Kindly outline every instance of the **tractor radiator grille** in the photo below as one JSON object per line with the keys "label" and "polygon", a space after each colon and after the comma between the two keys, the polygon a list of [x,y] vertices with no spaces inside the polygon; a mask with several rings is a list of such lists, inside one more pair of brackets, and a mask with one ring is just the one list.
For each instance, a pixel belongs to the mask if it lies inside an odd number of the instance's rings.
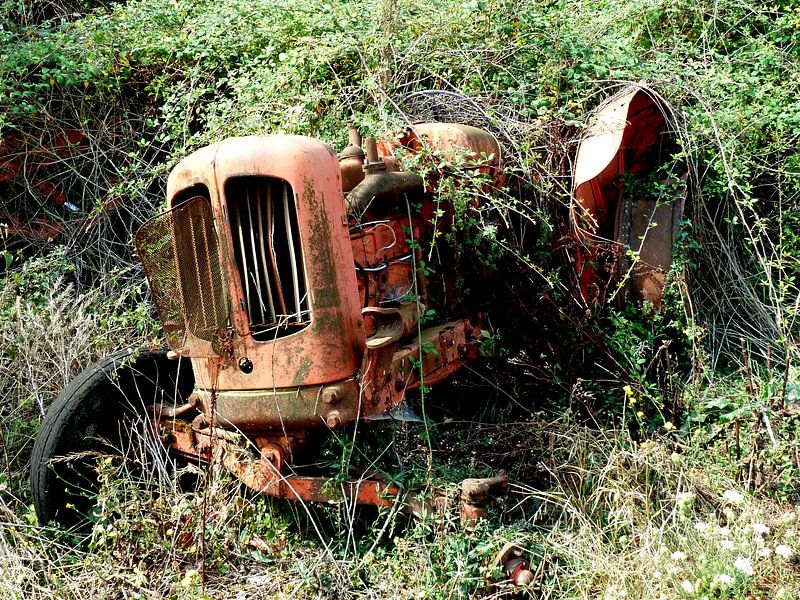
{"label": "tractor radiator grille", "polygon": [[294,195],[290,185],[281,179],[258,177],[243,177],[229,180],[225,187],[236,264],[244,296],[243,300],[253,338],[260,341],[267,341],[295,333],[310,324],[310,313]]}
{"label": "tractor radiator grille", "polygon": [[[174,208],[150,219],[136,233],[134,241],[145,270],[151,292],[168,342],[173,349],[180,351],[186,347],[188,333],[212,343],[212,351],[220,353],[220,342],[228,324],[228,306],[225,280],[221,265],[218,239],[214,229],[213,213],[207,191],[204,187],[201,195],[193,195]],[[192,354],[197,355],[198,348],[192,348]]]}

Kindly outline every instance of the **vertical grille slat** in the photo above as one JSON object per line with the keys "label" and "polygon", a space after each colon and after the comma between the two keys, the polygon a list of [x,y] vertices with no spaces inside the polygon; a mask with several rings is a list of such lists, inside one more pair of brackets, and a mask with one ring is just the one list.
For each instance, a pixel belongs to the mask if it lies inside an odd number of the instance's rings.
{"label": "vertical grille slat", "polygon": [[272,185],[267,186],[268,193],[266,205],[267,205],[267,217],[268,245],[270,253],[269,256],[271,263],[272,270],[271,272],[275,282],[276,295],[278,304],[280,308],[281,314],[286,314],[287,312],[283,291],[281,284],[274,244],[274,229],[275,225],[273,216],[272,191]]}
{"label": "vertical grille slat", "polygon": [[[242,222],[242,216],[239,211],[236,211],[236,225],[238,233],[239,243],[239,249],[244,248],[244,234]],[[244,302],[248,315],[250,312],[250,302],[249,279],[247,275],[241,279],[243,279],[244,291]],[[240,250],[237,254],[237,261],[240,265],[241,272],[248,274],[249,270],[247,262],[247,255]]]}
{"label": "vertical grille slat", "polygon": [[[256,303],[252,302],[248,303],[252,317],[256,321],[256,312],[260,314],[257,320],[261,322],[268,320],[265,318],[261,280],[261,273],[262,269],[256,258],[258,258],[255,239],[256,235],[256,223],[253,218],[252,213],[252,207],[251,190],[248,186],[245,191],[246,195],[246,201],[250,238],[250,245],[251,255],[253,259],[253,269],[250,275],[253,279]],[[258,199],[258,193],[254,194]]]}
{"label": "vertical grille slat", "polygon": [[231,221],[236,227],[239,235],[234,235],[234,255],[244,294],[243,305],[247,313],[253,338],[260,341],[269,341],[301,330],[310,323],[310,313],[294,195],[288,183],[280,179],[257,177],[242,177],[229,180],[224,187]]}
{"label": "vertical grille slat", "polygon": [[290,250],[290,260],[292,276],[294,303],[292,314],[299,316],[301,312],[300,289],[297,264],[294,248],[294,242],[292,232],[292,223],[290,222],[289,213],[288,192],[286,186],[284,186],[283,193],[283,197],[284,217],[289,250]]}
{"label": "vertical grille slat", "polygon": [[[264,204],[263,202],[257,202],[257,217],[259,233],[260,254],[261,264],[263,272],[265,285],[267,292],[267,300],[269,311],[269,320],[275,322],[275,306],[272,295],[272,286],[270,282],[270,276],[268,267],[269,263],[267,256],[265,244],[264,223],[265,216],[262,209]],[[259,192],[263,189],[259,185]]]}

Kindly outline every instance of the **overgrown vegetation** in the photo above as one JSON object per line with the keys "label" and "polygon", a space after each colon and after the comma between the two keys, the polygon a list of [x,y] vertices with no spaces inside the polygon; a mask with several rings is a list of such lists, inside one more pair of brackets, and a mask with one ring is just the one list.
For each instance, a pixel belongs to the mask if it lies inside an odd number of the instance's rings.
{"label": "overgrown vegetation", "polygon": [[[0,598],[474,597],[512,593],[504,584],[491,583],[491,558],[507,540],[517,540],[529,550],[535,575],[530,592],[544,598],[800,598],[797,484],[800,468],[797,350],[800,243],[800,4],[795,0],[608,0],[525,2],[514,0],[327,0],[130,0],[125,3],[0,0],[0,153],[20,165],[17,178],[0,177],[0,223],[11,215],[60,225],[55,235],[4,238],[4,279],[0,295],[0,522]],[[458,230],[444,234],[464,262],[463,293],[482,289],[493,331],[486,334],[482,361],[425,400],[437,424],[382,427],[366,439],[332,441],[322,457],[339,476],[389,456],[405,481],[445,483],[506,467],[515,484],[474,531],[464,532],[455,508],[408,523],[395,510],[367,516],[347,506],[302,507],[250,497],[221,472],[185,474],[197,487],[154,481],[142,487],[120,461],[103,458],[103,510],[87,540],[37,523],[29,504],[26,471],[33,439],[45,409],[76,372],[115,348],[159,345],[158,330],[130,244],[131,233],[162,204],[165,175],[180,156],[224,136],[279,132],[313,135],[342,148],[349,118],[369,133],[386,134],[414,119],[448,118],[487,128],[499,139],[510,175],[506,189],[487,195],[481,179],[441,191],[460,197]],[[654,185],[674,185],[676,174],[688,171],[689,206],[661,313],[629,307],[593,313],[576,301],[564,244],[571,160],[593,107],[632,81],[647,84],[670,110],[678,149]],[[56,184],[68,204],[41,182]]]}

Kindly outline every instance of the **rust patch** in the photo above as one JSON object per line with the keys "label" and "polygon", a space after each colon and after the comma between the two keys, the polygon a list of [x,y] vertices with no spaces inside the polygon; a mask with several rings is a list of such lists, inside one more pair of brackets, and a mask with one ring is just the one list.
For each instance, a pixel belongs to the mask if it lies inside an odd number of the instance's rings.
{"label": "rust patch", "polygon": [[304,358],[301,367],[297,371],[294,376],[293,380],[293,384],[299,386],[303,385],[305,381],[313,362],[309,357]]}

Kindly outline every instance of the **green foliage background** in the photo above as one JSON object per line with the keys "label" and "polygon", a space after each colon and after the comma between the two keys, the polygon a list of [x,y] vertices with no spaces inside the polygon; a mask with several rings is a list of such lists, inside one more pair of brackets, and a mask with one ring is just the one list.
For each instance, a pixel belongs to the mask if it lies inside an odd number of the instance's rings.
{"label": "green foliage background", "polygon": [[[49,4],[6,1],[0,36],[0,127],[39,135],[40,140],[62,127],[98,131],[85,158],[108,176],[81,190],[88,213],[111,195],[138,221],[157,207],[165,170],[190,150],[226,136],[278,132],[313,135],[343,147],[346,121],[352,118],[371,133],[384,133],[405,124],[406,95],[424,89],[450,90],[474,98],[492,124],[511,139],[515,161],[528,172],[542,173],[539,206],[566,201],[570,160],[590,109],[629,82],[647,82],[673,109],[684,160],[692,169],[694,219],[704,252],[696,306],[711,324],[710,343],[714,349],[737,344],[740,337],[756,342],[762,356],[773,341],[789,339],[795,332],[798,198],[800,114],[797,65],[800,10],[793,0],[763,3],[671,0],[521,2],[509,0],[449,1],[380,0],[376,2],[141,0],[121,4],[85,3],[68,11]],[[121,151],[118,157],[102,152],[104,143]],[[734,314],[736,327],[723,325]],[[739,298],[719,303],[718,296]],[[718,277],[709,282],[708,268]]]}
{"label": "green foliage background", "polygon": [[[197,556],[199,495],[155,501],[108,468],[108,512],[87,553],[62,532],[34,529],[23,483],[27,457],[42,411],[75,372],[114,347],[158,343],[129,242],[131,231],[161,206],[167,170],[190,151],[226,136],[281,132],[316,136],[342,148],[349,118],[371,134],[387,134],[414,116],[407,95],[428,88],[469,96],[527,184],[523,205],[491,204],[470,222],[487,233],[491,252],[508,247],[556,307],[571,296],[551,253],[570,197],[570,167],[581,132],[597,104],[630,83],[644,83],[660,95],[671,112],[679,149],[673,163],[689,173],[690,209],[668,296],[670,312],[655,317],[631,310],[598,315],[570,315],[542,330],[575,343],[572,357],[547,350],[510,355],[522,372],[550,379],[545,391],[505,381],[490,394],[519,397],[529,414],[506,455],[518,460],[518,473],[537,472],[516,491],[523,515],[494,515],[486,528],[466,537],[455,521],[427,521],[398,533],[391,546],[342,526],[317,546],[295,539],[286,524],[303,519],[261,501],[248,503],[240,519],[235,491],[220,492],[211,584],[221,598],[230,587],[229,569],[243,575],[256,564],[288,595],[455,597],[504,592],[485,585],[489,556],[508,538],[527,535],[549,597],[613,597],[612,588],[634,597],[694,597],[671,570],[660,547],[696,550],[697,589],[711,597],[777,596],[800,589],[790,566],[762,566],[756,579],[739,578],[727,592],[715,587],[719,557],[675,511],[675,494],[696,493],[698,517],[739,523],[742,538],[755,518],[784,519],[773,503],[730,516],[711,497],[733,484],[774,501],[798,499],[797,418],[772,411],[796,392],[800,297],[800,1],[692,0],[329,0],[164,0],[98,1],[0,0],[0,131],[25,140],[20,155],[72,128],[85,132],[88,141],[54,171],[81,209],[55,248],[43,243],[36,260],[12,261],[0,297],[0,418],[4,460],[0,491],[9,573],[0,588],[9,597],[86,597],[86,580],[99,597],[111,597],[120,586],[142,597],[196,597],[202,591]],[[537,225],[537,243],[523,249],[514,227],[501,228],[509,212],[524,214]],[[509,432],[502,428],[453,438],[479,456]],[[626,428],[623,434],[589,434],[570,420],[587,409],[595,425]],[[499,362],[509,362],[502,327],[484,343]],[[21,182],[30,214],[50,215],[51,207]],[[602,369],[577,378],[568,363],[577,356]],[[112,576],[90,577],[98,561],[121,566]],[[140,564],[120,559],[147,545],[153,552]],[[665,375],[659,366],[671,351],[679,367]],[[558,424],[535,412],[542,404],[557,410]],[[0,213],[19,209],[4,193],[0,187]],[[533,323],[540,305],[532,303],[523,316]],[[640,451],[641,436],[663,436]],[[176,546],[177,532],[187,533],[189,542]],[[465,468],[442,461],[441,470]],[[554,491],[534,491],[546,482]]]}

